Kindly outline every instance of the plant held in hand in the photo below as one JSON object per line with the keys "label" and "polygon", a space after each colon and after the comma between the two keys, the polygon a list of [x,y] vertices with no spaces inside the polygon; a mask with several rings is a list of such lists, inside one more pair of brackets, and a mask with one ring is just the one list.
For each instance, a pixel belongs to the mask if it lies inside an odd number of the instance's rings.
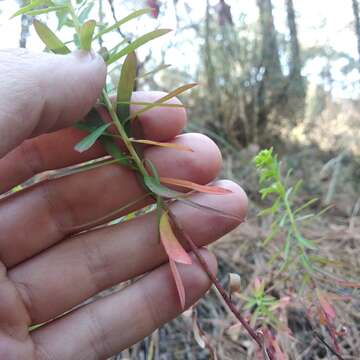
{"label": "plant held in hand", "polygon": [[[229,296],[209,269],[206,262],[191,238],[185,231],[169,205],[176,200],[201,210],[215,213],[222,216],[239,220],[235,215],[189,200],[189,193],[184,193],[168,187],[167,185],[192,191],[208,193],[223,196],[232,191],[224,188],[210,185],[202,185],[181,179],[160,177],[156,168],[152,162],[144,160],[138,144],[166,147],[172,147],[180,151],[192,151],[192,149],[179,145],[134,138],[131,125],[143,113],[155,107],[167,106],[170,99],[192,88],[197,84],[183,85],[153,103],[143,104],[139,110],[130,113],[131,98],[137,77],[137,58],[134,50],[153,40],[168,33],[169,29],[157,29],[141,36],[131,42],[121,42],[111,50],[101,47],[99,51],[108,67],[113,67],[119,60],[124,59],[121,69],[116,94],[109,93],[107,86],[103,89],[97,105],[85,121],[79,122],[76,126],[88,133],[74,148],[79,152],[86,152],[98,141],[104,146],[110,158],[101,162],[79,167],[77,171],[84,171],[111,163],[115,163],[127,167],[136,173],[139,180],[146,191],[146,196],[155,200],[159,227],[159,238],[168,256],[171,269],[178,293],[181,306],[185,307],[185,288],[176,264],[191,264],[191,259],[178,240],[179,236],[188,242],[191,249],[233,313],[260,347],[266,358],[274,359],[273,348],[268,348],[260,332],[255,332],[234,306]],[[46,50],[58,54],[67,54],[75,48],[85,52],[94,51],[96,41],[103,42],[103,37],[128,22],[152,11],[152,9],[143,9],[135,12],[107,27],[94,20],[87,20],[89,9],[87,1],[77,1],[77,7],[69,0],[34,0],[13,15],[17,16],[23,14],[34,16],[55,12],[58,16],[60,28],[65,25],[75,29],[72,41],[64,43],[46,24],[35,19],[34,26],[37,33],[46,46]]]}

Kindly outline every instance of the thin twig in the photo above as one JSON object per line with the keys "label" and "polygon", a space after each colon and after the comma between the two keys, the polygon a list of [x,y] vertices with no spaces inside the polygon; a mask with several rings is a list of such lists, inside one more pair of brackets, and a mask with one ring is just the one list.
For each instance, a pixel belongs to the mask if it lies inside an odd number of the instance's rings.
{"label": "thin twig", "polygon": [[[191,249],[197,258],[200,264],[203,269],[207,274],[210,280],[214,285],[221,295],[227,305],[233,314],[240,322],[246,330],[250,336],[254,339],[259,346],[262,351],[264,348],[264,341],[249,324],[243,317],[232,302],[226,291],[222,286],[218,280],[213,274],[209,268],[205,260],[201,254],[198,248],[192,239],[184,229],[177,218],[175,214],[169,208],[168,210],[169,215],[173,223],[176,227],[180,234],[189,244]],[[270,360],[275,360],[275,357],[271,349],[266,349],[267,354]]]}
{"label": "thin twig", "polygon": [[[108,0],[109,5],[111,10],[112,16],[115,22],[119,22],[118,21],[116,14],[115,8],[113,2],[113,0]],[[118,33],[122,36],[125,41],[129,43],[127,44],[131,44],[131,39],[126,36],[121,30],[118,26],[116,29]]]}
{"label": "thin twig", "polygon": [[313,329],[313,333],[318,340],[334,355],[340,360],[344,360],[344,358],[331,346],[326,342],[322,335],[321,335],[317,332],[314,330]]}

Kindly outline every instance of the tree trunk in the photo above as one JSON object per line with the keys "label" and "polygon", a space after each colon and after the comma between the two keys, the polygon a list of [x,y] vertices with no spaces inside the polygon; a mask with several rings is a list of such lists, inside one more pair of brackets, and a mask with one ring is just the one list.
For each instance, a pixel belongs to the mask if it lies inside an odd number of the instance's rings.
{"label": "tree trunk", "polygon": [[210,20],[211,22],[210,7],[209,0],[207,0],[206,4],[205,25],[205,65],[208,89],[210,97],[210,105],[211,111],[217,123],[218,122],[222,122],[219,115],[220,104],[220,100],[217,92],[216,77],[215,68],[212,56],[211,41],[210,35],[211,37]]}
{"label": "tree trunk", "polygon": [[289,78],[288,97],[290,102],[288,106],[291,110],[290,114],[294,114],[291,117],[295,120],[300,117],[304,117],[305,99],[306,94],[304,80],[301,75],[302,64],[301,57],[301,51],[298,38],[295,10],[294,7],[293,0],[286,0],[287,20],[290,36],[290,47]]}
{"label": "tree trunk", "polygon": [[262,54],[263,64],[267,73],[267,77],[272,78],[281,78],[282,76],[277,39],[273,16],[272,11],[272,5],[271,0],[258,0],[257,2],[259,10],[262,41]]}
{"label": "tree trunk", "polygon": [[298,38],[297,27],[294,7],[293,0],[286,0],[287,15],[287,19],[290,35],[290,76],[294,78],[301,78],[301,70],[302,66],[300,52],[300,48]]}
{"label": "tree trunk", "polygon": [[359,4],[358,0],[352,0],[352,5],[355,22],[355,32],[357,39],[357,43],[359,58],[359,63],[360,61],[360,19],[359,8]]}
{"label": "tree trunk", "polygon": [[281,68],[277,37],[272,10],[272,4],[271,0],[257,0],[257,4],[259,9],[260,29],[262,42],[261,53],[261,67],[263,70],[263,74],[257,92],[257,132],[259,140],[262,136],[266,134],[266,129],[268,124],[269,112],[268,106],[281,90],[283,86],[283,76]]}

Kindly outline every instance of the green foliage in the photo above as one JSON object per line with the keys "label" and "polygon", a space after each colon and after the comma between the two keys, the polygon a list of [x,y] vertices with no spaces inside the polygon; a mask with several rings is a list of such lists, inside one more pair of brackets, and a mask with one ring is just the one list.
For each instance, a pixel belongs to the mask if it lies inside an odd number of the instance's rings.
{"label": "green foliage", "polygon": [[124,121],[127,121],[131,119],[139,116],[143,113],[150,110],[151,109],[162,105],[166,102],[188,90],[198,85],[195,83],[191,83],[193,84],[188,84],[181,86],[174,90],[169,92],[168,94],[153,102],[145,106],[139,110],[135,112]]}
{"label": "green foliage", "polygon": [[149,42],[170,32],[172,30],[168,29],[159,29],[150,32],[140,37],[135,40],[130,44],[120,51],[110,56],[108,60],[107,59],[107,64],[109,65],[117,61],[124,56],[125,56],[131,52],[135,51],[136,49]]}
{"label": "green foliage", "polygon": [[[103,144],[106,151],[114,159],[107,161],[80,165],[80,171],[86,171],[101,166],[117,163],[136,171],[136,175],[151,197],[156,200],[158,215],[160,239],[169,259],[170,267],[179,295],[180,305],[184,307],[185,291],[180,275],[176,267],[176,263],[191,264],[191,259],[178,240],[171,226],[176,226],[178,231],[182,231],[184,236],[197,256],[203,268],[217,288],[221,288],[220,284],[214,277],[196,246],[177,222],[168,203],[172,201],[179,200],[191,206],[239,221],[239,217],[195,202],[187,198],[188,194],[175,191],[163,185],[164,178],[160,178],[154,165],[150,162],[144,160],[132,143],[131,126],[126,127],[127,123],[141,114],[170,100],[174,97],[195,86],[197,84],[190,84],[179,87],[155,102],[147,105],[133,114],[129,110],[136,74],[137,66],[135,50],[145,44],[168,33],[169,29],[158,29],[141,36],[119,50],[102,52],[109,55],[106,62],[109,66],[126,55],[126,59],[122,66],[115,104],[111,99],[106,86],[102,89],[100,100],[102,108],[111,119],[109,123],[104,123],[102,113],[93,109],[92,115],[96,117],[94,121],[78,123],[77,127],[89,132],[74,148],[81,153],[91,148],[98,140]],[[66,25],[74,28],[73,45],[85,51],[90,51],[94,45],[93,40],[117,28],[124,23],[149,11],[144,10],[131,14],[119,22],[101,31],[94,37],[96,25],[95,20],[85,21],[89,12],[88,8],[84,7],[87,1],[78,1],[79,6],[75,8],[72,2],[68,1],[49,1],[43,2],[35,1],[15,14],[43,14],[56,11],[59,17],[59,26]],[[37,33],[48,49],[56,53],[67,53],[71,50],[44,24],[36,21]],[[219,191],[220,187],[211,186],[203,186],[195,184],[191,189],[195,191]],[[250,335],[261,345],[260,341],[252,329],[247,328]],[[116,128],[117,134],[105,132],[112,125]],[[268,304],[268,300],[265,296],[261,303],[262,307]],[[226,295],[222,296],[228,303],[231,309],[235,313]],[[186,181],[178,179],[169,179],[177,181],[177,185]],[[240,314],[237,314],[238,319],[246,325]],[[121,139],[121,147],[114,139]]]}
{"label": "green foliage", "polygon": [[97,140],[103,135],[106,130],[111,124],[103,124],[92,132],[78,143],[75,147],[75,149],[79,152],[83,152],[87,150],[94,145]]}
{"label": "green foliage", "polygon": [[137,60],[136,56],[134,52],[130,52],[127,56],[122,67],[117,91],[117,102],[116,111],[121,122],[123,123],[129,118],[130,114],[130,108],[129,103],[131,100],[131,96],[133,92],[135,84],[137,73]]}
{"label": "green foliage", "polygon": [[244,308],[250,310],[252,313],[251,318],[251,322],[254,327],[259,319],[261,323],[265,322],[275,327],[278,327],[279,322],[275,314],[275,311],[281,304],[280,300],[277,299],[272,296],[267,294],[265,290],[265,282],[260,280],[256,278],[255,283],[253,287],[252,292],[249,297],[245,297],[246,302]]}
{"label": "green foliage", "polygon": [[96,22],[95,20],[89,20],[83,24],[80,30],[80,39],[81,49],[88,51],[90,51],[93,38],[94,30],[95,30]]}
{"label": "green foliage", "polygon": [[36,31],[38,35],[43,42],[49,50],[57,54],[66,54],[70,52],[70,51],[66,45],[47,27],[47,25],[35,19],[34,18],[33,24]]}
{"label": "green foliage", "polygon": [[57,6],[55,5],[57,5],[55,1],[43,0],[33,0],[27,5],[23,7],[13,14],[11,17],[12,18],[25,14],[34,16],[49,12],[54,11],[54,8],[57,8],[57,10],[63,10],[67,7],[61,6],[63,5]]}
{"label": "green foliage", "polygon": [[144,14],[150,13],[152,10],[153,9],[146,8],[144,9],[138,10],[130,14],[124,18],[120,20],[114,24],[102,30],[96,35],[95,39],[100,37],[106,34],[115,30],[129,21],[137,18]]}
{"label": "green foliage", "polygon": [[298,207],[295,206],[295,201],[301,186],[301,181],[299,181],[292,187],[288,187],[287,183],[291,171],[289,171],[286,177],[283,177],[280,164],[276,155],[273,154],[273,149],[262,150],[254,159],[254,162],[259,174],[260,193],[263,200],[272,197],[270,206],[261,211],[260,216],[267,215],[271,215],[273,219],[270,233],[264,241],[264,246],[280,232],[285,233],[285,242],[283,246],[283,258],[284,262],[283,269],[288,265],[290,261],[294,264],[299,261],[303,268],[308,272],[313,271],[308,252],[316,249],[314,242],[306,238],[302,235],[299,223],[305,219],[309,219],[315,216],[315,214],[308,214],[304,217],[303,211],[316,201],[316,199],[312,199],[305,204]]}

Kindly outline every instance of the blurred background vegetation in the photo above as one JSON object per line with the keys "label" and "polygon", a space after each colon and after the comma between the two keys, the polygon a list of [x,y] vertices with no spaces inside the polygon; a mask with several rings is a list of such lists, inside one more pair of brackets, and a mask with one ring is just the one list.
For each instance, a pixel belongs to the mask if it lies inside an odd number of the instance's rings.
{"label": "blurred background vegetation", "polygon": [[[173,35],[158,39],[138,51],[139,64],[137,89],[169,91],[185,83],[196,81],[201,85],[182,99],[188,110],[190,120],[186,131],[200,131],[211,137],[221,148],[224,159],[224,175],[241,183],[249,195],[251,202],[248,222],[213,248],[220,261],[220,274],[224,276],[229,272],[241,273],[244,294],[250,289],[255,278],[265,279],[275,298],[292,297],[292,307],[281,315],[297,341],[293,342],[279,341],[290,359],[331,358],[330,352],[310,335],[314,324],[307,320],[308,298],[299,296],[295,284],[274,281],[268,261],[276,246],[265,249],[261,245],[269,230],[270,221],[255,216],[261,206],[255,169],[250,160],[264,147],[274,147],[285,169],[293,168],[291,178],[304,180],[300,201],[305,202],[317,196],[316,210],[328,205],[334,206],[313,224],[303,228],[309,237],[317,241],[328,258],[341,264],[332,273],[359,280],[360,174],[360,5],[358,0],[145,0],[102,0],[86,2],[84,17],[91,16],[109,24],[139,8],[152,7],[153,12],[108,36],[104,45],[110,48],[119,43],[131,42],[137,36],[158,27],[168,27],[174,30]],[[199,349],[201,336],[192,337],[194,315],[186,314],[117,358],[153,359],[207,359],[210,355],[209,346],[202,344],[203,350]],[[228,330],[233,320],[221,304],[216,305],[216,293],[198,306],[200,321],[220,359],[256,358],[255,350],[241,331]],[[27,47],[34,51],[42,51],[43,47],[31,27],[31,17],[24,15],[19,19],[8,19],[26,1],[2,0],[0,6],[1,47]],[[336,306],[339,320],[337,327],[345,326],[347,333],[340,341],[341,349],[346,359],[358,359],[360,355],[359,331],[360,315],[359,290],[340,288],[338,297],[350,296],[351,301]],[[72,31],[66,27],[66,19],[57,14],[41,17],[53,29],[58,28],[62,40],[72,40]],[[110,80],[115,84],[120,71],[114,67]],[[152,71],[152,76],[141,76]]]}

